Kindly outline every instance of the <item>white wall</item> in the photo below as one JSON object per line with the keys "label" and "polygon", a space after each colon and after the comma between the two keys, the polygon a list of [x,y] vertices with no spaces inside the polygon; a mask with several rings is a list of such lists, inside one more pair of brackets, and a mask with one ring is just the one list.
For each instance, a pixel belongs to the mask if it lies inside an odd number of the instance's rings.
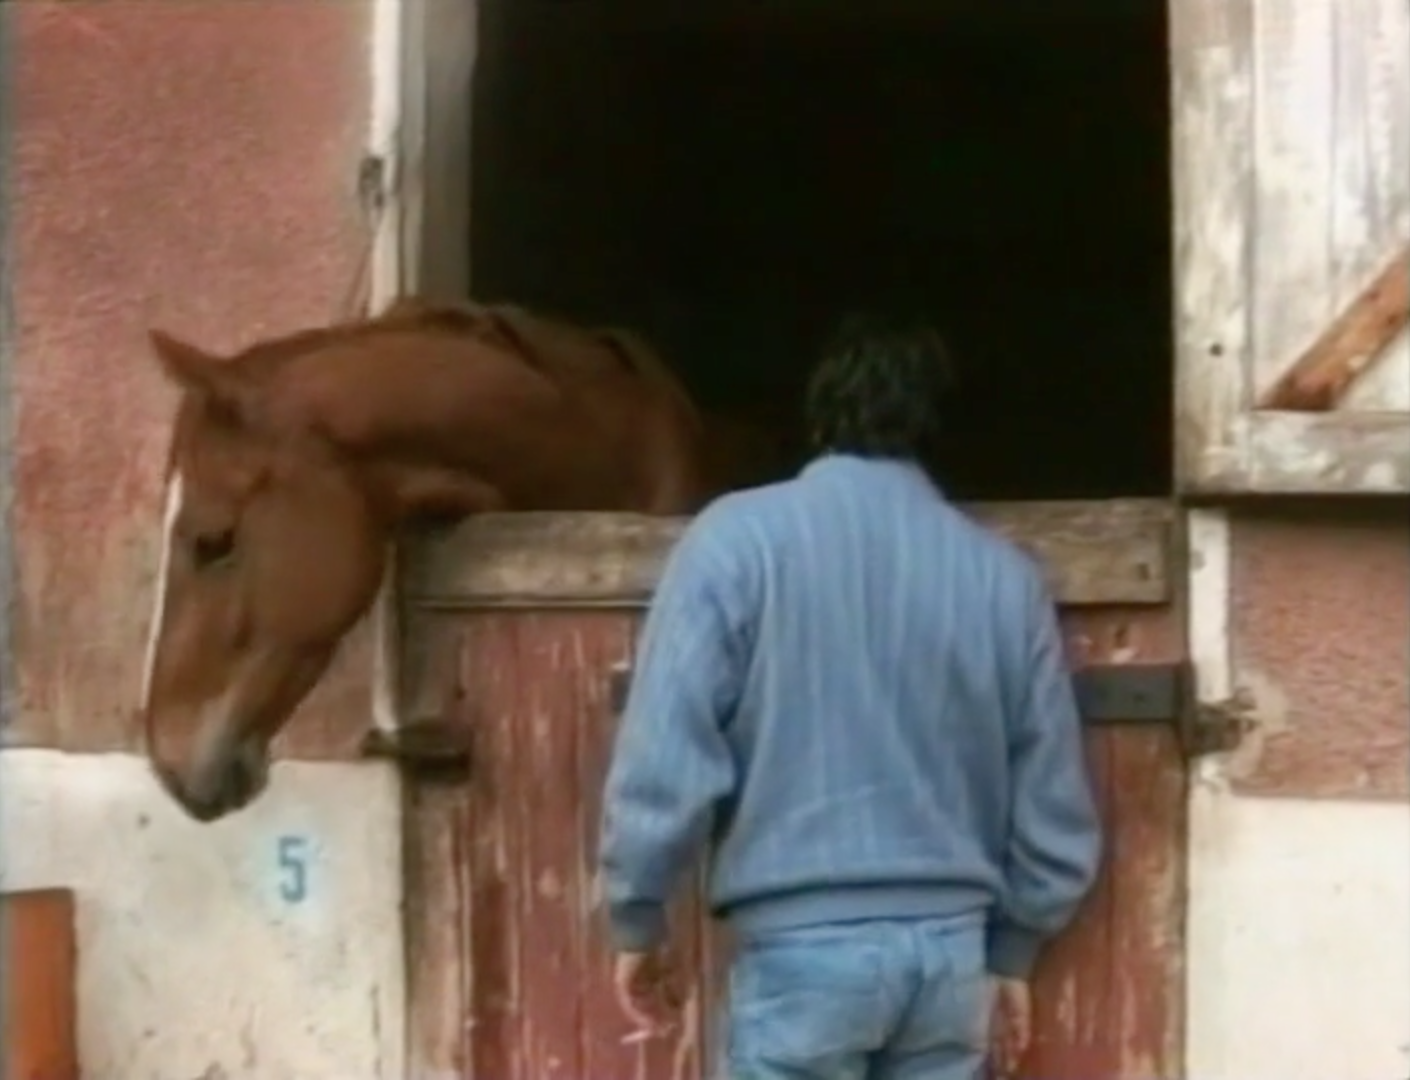
{"label": "white wall", "polygon": [[248,810],[213,825],[200,825],[183,816],[153,781],[142,759],[125,755],[71,755],[39,750],[9,750],[0,755],[0,878],[5,890],[67,885],[76,891],[79,949],[80,1049],[84,1080],[401,1080],[404,1036],[399,803],[394,774],[380,765],[280,763],[269,791]]}
{"label": "white wall", "polygon": [[1246,798],[1228,793],[1216,779],[1196,779],[1192,802],[1189,931],[1187,1076],[1192,1080],[1401,1080],[1410,1075],[1410,805]]}
{"label": "white wall", "polygon": [[[1410,1077],[1410,804],[1252,797],[1231,792],[1224,758],[1201,759],[1191,778],[1188,879],[1186,1078],[1197,1080],[1401,1080]],[[1198,510],[1189,515],[1190,582],[1189,635],[1202,701],[1217,702],[1231,697],[1235,683],[1230,644],[1230,527],[1223,511]]]}

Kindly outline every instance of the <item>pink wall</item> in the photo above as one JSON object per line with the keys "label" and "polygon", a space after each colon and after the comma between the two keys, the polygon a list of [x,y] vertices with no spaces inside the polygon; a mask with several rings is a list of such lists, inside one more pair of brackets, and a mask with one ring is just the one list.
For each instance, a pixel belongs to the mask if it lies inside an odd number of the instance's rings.
{"label": "pink wall", "polygon": [[1231,572],[1233,657],[1237,680],[1249,686],[1256,700],[1260,727],[1235,756],[1230,775],[1236,790],[1260,794],[1362,799],[1410,798],[1410,523],[1403,501],[1390,504],[1317,505],[1295,510],[1241,511],[1235,516]]}
{"label": "pink wall", "polygon": [[[361,0],[217,0],[80,4],[33,1],[13,5],[11,212],[18,345],[13,364],[18,605],[16,621],[20,742],[84,749],[130,748],[157,550],[161,468],[173,398],[146,352],[144,330],[154,323],[218,349],[334,316],[347,291],[365,240],[355,197],[355,174],[368,112],[368,12]],[[294,752],[327,753],[357,737],[367,712],[365,642],[358,641],[295,728]]]}
{"label": "pink wall", "polygon": [[[359,0],[220,0],[78,4],[28,0],[14,6],[12,230],[19,346],[14,360],[19,737],[34,743],[94,749],[132,746],[131,724],[156,556],[159,473],[172,397],[147,357],[143,330],[157,323],[218,348],[333,315],[345,295],[364,241],[352,184],[367,112],[367,9]],[[1239,785],[1257,791],[1366,797],[1406,795],[1410,740],[1403,720],[1410,706],[1410,529],[1401,511],[1329,510],[1325,506],[1298,512],[1239,512],[1235,525],[1233,587],[1235,664],[1255,678],[1261,713],[1275,717],[1239,756]],[[296,752],[337,752],[357,736],[366,713],[366,644],[359,640],[293,731]]]}

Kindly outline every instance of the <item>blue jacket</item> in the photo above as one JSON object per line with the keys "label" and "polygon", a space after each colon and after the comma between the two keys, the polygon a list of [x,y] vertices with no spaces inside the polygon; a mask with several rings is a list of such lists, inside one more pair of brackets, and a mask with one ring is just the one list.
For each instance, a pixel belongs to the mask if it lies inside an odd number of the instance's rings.
{"label": "blue jacket", "polygon": [[606,788],[599,866],[614,942],[622,950],[649,950],[665,936],[665,906],[695,855],[709,846],[711,908],[745,935],[824,922],[982,913],[989,920],[989,966],[996,974],[1026,975],[1042,942],[1069,922],[1099,867],[1100,833],[1054,607],[1036,566],[1013,545],[976,524],[947,502],[919,468],[901,461],[830,455],[816,460],[794,480],[725,496],[698,516],[670,556],[646,621]]}

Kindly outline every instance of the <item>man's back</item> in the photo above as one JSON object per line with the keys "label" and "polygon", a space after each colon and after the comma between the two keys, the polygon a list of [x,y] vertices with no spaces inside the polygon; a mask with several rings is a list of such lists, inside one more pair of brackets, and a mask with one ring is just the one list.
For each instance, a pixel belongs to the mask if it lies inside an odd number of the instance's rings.
{"label": "man's back", "polygon": [[723,560],[736,567],[740,609],[755,612],[742,628],[750,639],[751,661],[725,735],[741,768],[736,797],[722,815],[711,900],[748,928],[809,923],[851,916],[946,914],[987,910],[1000,898],[1008,821],[1010,719],[1027,687],[1026,655],[1038,572],[1025,556],[948,505],[918,466],[832,454],[813,463],[797,480],[730,496],[701,525],[713,532]]}
{"label": "man's back", "polygon": [[605,792],[600,865],[623,1007],[641,1017],[652,996],[641,979],[669,934],[665,904],[696,854],[711,852],[711,908],[731,923],[739,941],[729,980],[728,1074],[758,1080],[899,1080],[903,1077],[966,1080],[978,1075],[987,1047],[991,975],[1001,979],[1007,1066],[1021,1050],[1028,1011],[1024,984],[1040,944],[1069,921],[1096,872],[1100,838],[1055,611],[1034,565],[951,507],[915,464],[941,425],[936,401],[946,377],[941,343],[926,325],[859,322],[845,323],[810,379],[807,406],[811,438],[824,452],[796,481],[726,496],[697,516],[667,561],[646,621]]}

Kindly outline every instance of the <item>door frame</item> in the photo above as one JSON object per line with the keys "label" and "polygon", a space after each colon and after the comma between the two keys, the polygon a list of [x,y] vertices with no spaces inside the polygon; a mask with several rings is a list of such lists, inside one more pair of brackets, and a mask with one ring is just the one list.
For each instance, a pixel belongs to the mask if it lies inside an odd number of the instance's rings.
{"label": "door frame", "polygon": [[[370,155],[382,162],[384,185],[383,217],[372,256],[372,305],[375,310],[405,292],[450,300],[467,295],[471,273],[468,238],[470,226],[470,91],[478,49],[476,0],[448,4],[435,0],[372,0]],[[455,1075],[455,1048],[465,1036],[460,1006],[467,1000],[467,973],[424,964],[425,957],[462,948],[452,915],[462,900],[463,883],[427,873],[457,861],[463,809],[453,790],[409,783],[404,786],[404,937],[407,953],[407,1075],[434,1077]],[[1227,581],[1227,521],[1211,511],[1183,515],[1174,500],[1164,500],[1170,508],[1169,595],[1184,597],[1184,644],[1197,672],[1198,699],[1216,703],[1228,696]],[[426,668],[444,660],[422,647],[426,614],[412,599],[437,556],[424,550],[398,558],[374,609],[375,660],[374,715],[378,727],[393,728],[425,707]],[[1008,504],[1005,513],[1020,533],[1030,533],[1038,520],[1051,520],[1052,504]],[[1187,999],[1179,1020],[1181,1062],[1189,1042]],[[1182,968],[1191,942],[1182,925],[1182,955],[1171,960]],[[1186,844],[1185,885],[1193,885]],[[1173,9],[1192,0],[1168,0]]]}

